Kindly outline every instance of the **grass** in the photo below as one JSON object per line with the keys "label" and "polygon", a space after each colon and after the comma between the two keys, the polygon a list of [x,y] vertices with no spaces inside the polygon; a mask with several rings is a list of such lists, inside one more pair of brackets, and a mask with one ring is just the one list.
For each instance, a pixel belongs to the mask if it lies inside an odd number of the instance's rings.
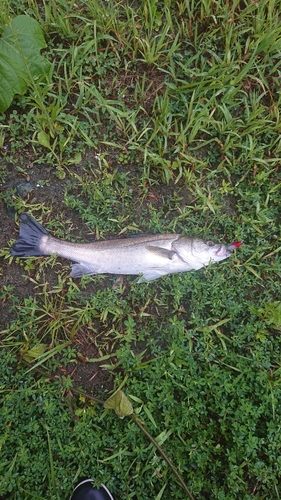
{"label": "grass", "polygon": [[[23,13],[32,16],[42,27],[47,45],[43,56],[52,63],[46,79],[30,80],[27,94],[15,98],[11,107],[0,118],[2,231],[1,236],[1,331],[0,496],[15,500],[21,498],[59,499],[69,497],[78,477],[88,475],[107,485],[117,499],[186,499],[189,491],[192,499],[280,499],[280,220],[280,64],[281,30],[279,2],[275,0],[254,2],[191,1],[81,2],[4,1],[0,19],[0,33],[9,19]],[[68,262],[55,258],[11,259],[8,249],[17,233],[9,215],[29,211],[58,237],[78,241],[137,233],[183,233],[224,242],[243,239],[245,243],[231,259],[195,272],[164,277],[156,282],[137,284],[135,279],[100,276],[71,281]],[[133,406],[133,415],[121,419],[103,404],[119,387]],[[29,183],[26,193],[19,193],[16,186],[19,181]]]}

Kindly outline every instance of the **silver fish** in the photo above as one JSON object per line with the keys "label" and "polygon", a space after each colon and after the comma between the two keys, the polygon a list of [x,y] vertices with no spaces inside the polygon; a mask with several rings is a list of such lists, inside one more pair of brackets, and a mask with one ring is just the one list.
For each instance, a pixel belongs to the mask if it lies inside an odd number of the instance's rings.
{"label": "silver fish", "polygon": [[72,243],[54,238],[46,229],[27,213],[23,213],[20,218],[20,233],[19,237],[10,249],[10,253],[16,257],[24,257],[55,254],[76,262],[72,267],[71,276],[75,278],[85,275],[106,274],[141,275],[139,282],[146,280],[148,281],[156,279],[167,274],[200,269],[212,262],[224,260],[231,256],[233,250],[241,246],[241,241],[225,245],[177,234],[151,235],[145,235],[87,243]]}

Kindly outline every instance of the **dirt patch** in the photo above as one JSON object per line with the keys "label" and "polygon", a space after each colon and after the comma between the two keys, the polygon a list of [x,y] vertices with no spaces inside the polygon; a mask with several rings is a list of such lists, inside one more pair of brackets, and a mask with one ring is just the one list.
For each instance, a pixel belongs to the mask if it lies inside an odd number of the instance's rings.
{"label": "dirt patch", "polygon": [[[31,205],[41,211],[43,207],[52,205],[52,211],[56,214],[60,214],[63,221],[69,219],[73,221],[73,236],[79,238],[81,222],[77,220],[76,224],[77,215],[63,203],[63,196],[68,182],[67,179],[58,179],[54,169],[40,165],[33,164],[30,158],[22,157],[18,163],[6,165],[8,174],[5,181],[1,188],[2,194],[2,200],[0,204],[1,227],[0,236],[0,249],[8,249],[12,239],[16,239],[18,235],[18,227],[15,222],[14,198],[22,198],[26,201],[26,206]],[[73,347],[77,352],[77,357],[75,361],[59,368],[56,374],[61,375],[68,374],[72,379],[75,386],[79,386],[93,394],[99,392],[111,390],[113,385],[112,378],[109,372],[103,369],[98,362],[94,363],[87,362],[85,358],[99,358],[98,348],[92,343],[89,335],[82,331],[74,338]],[[2,292],[0,326],[1,337],[5,338],[7,326],[14,321],[17,314],[15,305],[10,295],[13,287],[16,292],[17,299],[19,307],[23,300],[34,295],[36,268],[26,272],[15,260],[11,261],[6,256],[1,258],[1,274],[0,279]],[[51,288],[57,284],[56,268],[48,269],[47,276],[48,286]],[[76,174],[82,173],[83,165],[76,168]],[[18,164],[22,167],[20,173],[18,169]],[[64,261],[60,259],[58,263]]]}

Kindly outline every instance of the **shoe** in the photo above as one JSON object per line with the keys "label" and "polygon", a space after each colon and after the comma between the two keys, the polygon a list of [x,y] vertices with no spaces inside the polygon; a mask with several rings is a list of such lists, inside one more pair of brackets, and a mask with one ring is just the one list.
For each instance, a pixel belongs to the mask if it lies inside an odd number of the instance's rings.
{"label": "shoe", "polygon": [[82,481],[76,486],[71,496],[70,500],[115,500],[111,494],[103,483],[100,488],[93,487],[92,484],[94,480],[90,478]]}

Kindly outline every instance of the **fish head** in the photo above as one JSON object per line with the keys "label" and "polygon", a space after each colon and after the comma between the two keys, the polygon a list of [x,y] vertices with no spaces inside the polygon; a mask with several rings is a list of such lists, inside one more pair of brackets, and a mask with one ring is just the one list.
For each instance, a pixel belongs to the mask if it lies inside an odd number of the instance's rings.
{"label": "fish head", "polygon": [[195,269],[199,269],[205,265],[207,265],[211,262],[217,262],[226,259],[232,255],[233,250],[241,246],[243,242],[241,241],[237,241],[227,245],[216,243],[210,240],[205,241],[197,238],[190,238],[183,236],[177,240],[176,245],[178,254],[181,259],[189,263]]}

